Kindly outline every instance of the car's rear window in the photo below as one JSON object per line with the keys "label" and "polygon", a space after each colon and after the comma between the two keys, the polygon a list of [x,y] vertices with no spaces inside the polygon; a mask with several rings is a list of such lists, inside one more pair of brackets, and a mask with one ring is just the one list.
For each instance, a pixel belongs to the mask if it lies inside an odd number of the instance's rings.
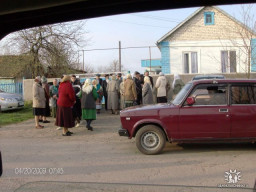
{"label": "car's rear window", "polygon": [[252,84],[250,85],[233,85],[231,88],[231,100],[232,104],[256,104],[256,84]]}

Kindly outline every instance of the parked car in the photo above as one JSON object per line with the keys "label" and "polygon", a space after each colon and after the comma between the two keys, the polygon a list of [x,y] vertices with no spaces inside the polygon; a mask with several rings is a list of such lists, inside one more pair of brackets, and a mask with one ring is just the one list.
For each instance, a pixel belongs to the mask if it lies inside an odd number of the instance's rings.
{"label": "parked car", "polygon": [[24,106],[24,101],[22,96],[17,94],[4,92],[3,90],[0,90],[0,105],[1,111],[5,111],[17,109],[25,107]]}
{"label": "parked car", "polygon": [[137,147],[143,154],[156,154],[161,152],[165,145],[166,141],[180,143],[203,142],[256,142],[256,80],[200,80],[198,81],[192,81],[186,84],[173,101],[172,103],[132,107],[121,111],[120,116],[122,127],[119,131],[119,136],[126,136],[130,138],[135,137]]}
{"label": "parked car", "polygon": [[212,79],[225,79],[225,76],[223,75],[197,75],[193,77],[192,80],[192,81],[195,80]]}

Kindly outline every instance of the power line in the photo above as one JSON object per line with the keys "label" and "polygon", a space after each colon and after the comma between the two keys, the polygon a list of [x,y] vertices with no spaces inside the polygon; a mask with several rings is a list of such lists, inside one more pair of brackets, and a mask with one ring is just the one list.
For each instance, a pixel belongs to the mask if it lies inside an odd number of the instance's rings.
{"label": "power line", "polygon": [[137,25],[141,26],[154,27],[161,28],[170,29],[170,27],[166,27],[160,26],[150,25],[138,23],[124,21],[116,20],[107,18],[103,18],[106,20],[110,20],[116,22],[125,23]]}
{"label": "power line", "polygon": [[168,18],[161,17],[149,15],[134,14],[129,14],[133,16],[148,18],[148,19],[152,19],[157,20],[159,21],[159,20],[168,22],[181,23],[182,21],[175,20],[171,20]]}
{"label": "power line", "polygon": [[[78,50],[79,51],[98,51],[113,50],[118,50],[119,48],[120,47],[116,47],[112,48],[106,48],[92,49]],[[152,45],[154,46],[143,46],[129,47],[123,47],[120,49],[134,49],[147,48],[148,50],[149,47],[153,48],[158,46]]]}

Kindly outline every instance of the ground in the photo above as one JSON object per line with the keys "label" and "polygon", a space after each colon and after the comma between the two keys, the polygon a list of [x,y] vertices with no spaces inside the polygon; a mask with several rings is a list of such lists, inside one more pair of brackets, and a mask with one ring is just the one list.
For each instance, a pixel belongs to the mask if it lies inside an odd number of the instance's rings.
{"label": "ground", "polygon": [[[187,186],[202,186],[197,188],[189,187],[190,191],[230,191],[226,190],[216,189],[217,185],[224,184],[228,184],[225,180],[225,172],[230,172],[230,169],[240,171],[241,179],[237,184],[246,184],[248,188],[253,188],[256,177],[256,170],[255,161],[256,157],[255,146],[251,144],[201,144],[185,145],[181,146],[167,143],[163,153],[159,155],[149,156],[141,154],[136,148],[134,139],[131,140],[125,137],[120,137],[117,133],[120,123],[119,116],[103,113],[97,116],[97,120],[92,123],[94,131],[89,131],[85,128],[84,121],[79,128],[73,128],[74,135],[70,137],[62,137],[62,131],[56,129],[53,123],[55,119],[49,119],[51,124],[45,124],[45,128],[41,130],[35,129],[33,120],[29,120],[22,123],[0,127],[0,148],[3,158],[3,165],[4,171],[0,181],[0,192],[8,192],[15,191],[19,192],[38,191],[36,192],[52,191],[56,192],[63,191],[137,191],[188,191]],[[234,189],[231,191],[241,191],[241,189]],[[117,183],[126,183],[134,185],[120,184]],[[31,183],[29,182],[40,181],[42,182]],[[29,173],[30,169],[35,172]],[[140,184],[150,184],[149,186]],[[42,173],[43,168],[46,172]]]}

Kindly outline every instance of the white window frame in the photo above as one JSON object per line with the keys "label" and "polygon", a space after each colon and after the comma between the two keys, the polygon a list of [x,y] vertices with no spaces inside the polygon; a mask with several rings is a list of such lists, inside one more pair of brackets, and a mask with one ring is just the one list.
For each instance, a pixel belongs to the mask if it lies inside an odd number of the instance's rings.
{"label": "white window frame", "polygon": [[[220,62],[221,68],[221,72],[224,73],[234,73],[238,72],[237,57],[237,50],[221,50],[220,52],[220,56],[221,64]],[[231,53],[232,51],[236,52],[236,58],[235,56],[236,60],[236,71],[235,72],[231,72],[230,56],[230,51]],[[224,51],[228,52],[228,65],[226,67],[226,72],[223,72],[222,67],[222,52],[224,52]]]}
{"label": "white window frame", "polygon": [[[186,51],[182,52],[182,72],[185,74],[195,74],[199,73],[199,52],[197,51]],[[192,53],[196,53],[197,55],[197,73],[192,73]],[[189,73],[185,73],[185,60],[184,58],[185,54],[188,54],[189,56],[188,64],[189,66]]]}

